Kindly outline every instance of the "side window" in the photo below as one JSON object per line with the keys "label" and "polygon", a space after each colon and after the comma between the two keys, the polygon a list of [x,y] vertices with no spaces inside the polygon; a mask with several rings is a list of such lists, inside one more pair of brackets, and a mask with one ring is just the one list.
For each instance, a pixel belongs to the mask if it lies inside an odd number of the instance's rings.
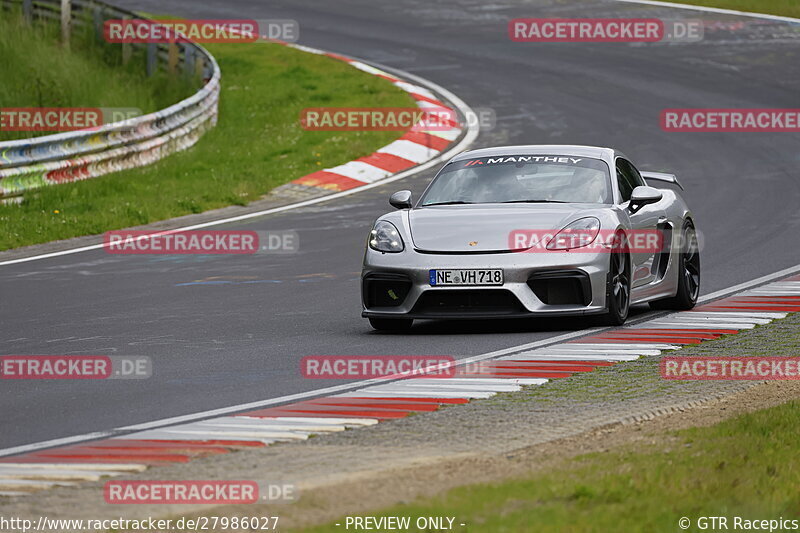
{"label": "side window", "polygon": [[621,202],[625,202],[630,200],[632,191],[636,186],[636,179],[628,166],[626,161],[622,159],[618,159],[616,165],[617,180],[621,198]]}
{"label": "side window", "polygon": [[628,167],[629,171],[633,178],[635,184],[634,188],[637,186],[645,186],[647,185],[645,181],[642,177],[640,173],[632,163],[624,159],[620,159],[619,162]]}

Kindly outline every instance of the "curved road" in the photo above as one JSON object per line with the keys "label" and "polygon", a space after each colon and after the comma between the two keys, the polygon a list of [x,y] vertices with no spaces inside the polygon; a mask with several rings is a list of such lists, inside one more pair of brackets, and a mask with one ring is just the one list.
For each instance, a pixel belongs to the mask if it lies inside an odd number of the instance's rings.
{"label": "curved road", "polygon": [[[196,18],[291,18],[301,23],[301,43],[367,59],[418,74],[450,89],[474,108],[493,108],[498,126],[482,133],[474,146],[540,143],[612,145],[626,152],[642,169],[675,171],[684,182],[688,201],[705,236],[703,293],[707,293],[800,263],[800,147],[798,134],[664,133],[658,123],[663,108],[800,108],[800,29],[784,23],[598,0],[487,3],[477,0],[375,2],[371,0],[275,0],[271,1],[123,0],[124,7]],[[299,231],[301,251],[298,255],[199,258],[117,257],[96,251],[0,267],[0,354],[95,354],[151,356],[155,375],[143,381],[1,381],[0,447],[9,447],[311,390],[333,383],[305,380],[299,374],[299,359],[309,354],[431,354],[474,355],[545,338],[586,326],[581,320],[501,323],[424,323],[406,335],[377,334],[360,317],[358,274],[364,241],[373,219],[388,209],[388,194],[407,185],[418,194],[433,174],[430,170],[407,180],[318,205],[256,219],[231,227]],[[510,42],[505,28],[513,17],[630,17],[701,18],[710,22],[705,41],[693,44],[539,44]]]}

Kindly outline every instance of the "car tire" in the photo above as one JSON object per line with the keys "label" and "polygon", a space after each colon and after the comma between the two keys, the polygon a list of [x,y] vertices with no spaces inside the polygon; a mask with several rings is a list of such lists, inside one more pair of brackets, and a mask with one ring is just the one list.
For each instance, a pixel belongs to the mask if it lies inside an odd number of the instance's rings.
{"label": "car tire", "polygon": [[370,325],[376,330],[381,331],[406,331],[410,329],[413,323],[413,319],[404,319],[382,318],[369,318]]}
{"label": "car tire", "polygon": [[623,248],[624,239],[617,239],[619,244],[611,251],[610,256],[607,291],[606,297],[607,307],[607,312],[604,316],[602,321],[604,325],[617,326],[624,324],[628,317],[631,298],[631,267],[629,254]]}
{"label": "car tire", "polygon": [[687,221],[683,230],[682,248],[678,258],[678,265],[679,275],[677,292],[675,296],[650,302],[650,308],[658,310],[688,310],[695,307],[699,295],[700,285],[700,253],[695,229],[691,221]]}

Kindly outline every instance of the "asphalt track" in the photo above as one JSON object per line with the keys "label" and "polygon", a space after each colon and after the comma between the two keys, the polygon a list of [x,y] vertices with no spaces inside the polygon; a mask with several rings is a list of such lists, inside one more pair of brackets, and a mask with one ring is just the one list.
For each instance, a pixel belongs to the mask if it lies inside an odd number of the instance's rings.
{"label": "asphalt track", "polygon": [[[800,264],[800,194],[798,134],[664,133],[658,123],[663,108],[800,108],[800,33],[788,24],[605,1],[504,3],[340,0],[335,2],[231,0],[216,3],[193,0],[128,0],[116,2],[124,7],[196,18],[292,18],[301,24],[301,43],[370,60],[421,75],[453,91],[474,108],[492,108],[497,116],[497,127],[481,134],[474,146],[541,143],[608,145],[624,150],[642,169],[677,172],[703,235],[703,294]],[[302,379],[298,361],[310,354],[444,354],[470,356],[558,335],[588,325],[579,320],[496,323],[422,323],[407,335],[374,334],[360,314],[358,274],[366,234],[374,218],[389,209],[386,198],[395,190],[408,187],[418,195],[434,172],[428,171],[407,180],[311,207],[271,215],[226,228],[298,231],[301,251],[292,256],[120,257],[96,251],[0,267],[0,354],[82,354],[145,355],[153,358],[154,376],[143,381],[3,381],[0,387],[0,447],[14,446],[316,389],[335,383]],[[693,44],[536,44],[511,42],[505,33],[508,20],[515,17],[618,17],[701,18],[722,23],[707,30],[705,41]]]}

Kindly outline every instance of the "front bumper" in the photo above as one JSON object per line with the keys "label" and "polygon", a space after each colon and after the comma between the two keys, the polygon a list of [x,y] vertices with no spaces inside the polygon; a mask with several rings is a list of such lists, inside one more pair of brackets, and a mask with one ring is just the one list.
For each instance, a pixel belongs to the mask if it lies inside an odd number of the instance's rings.
{"label": "front bumper", "polygon": [[[398,254],[382,253],[367,248],[361,279],[363,317],[378,318],[439,318],[443,319],[486,318],[514,318],[536,316],[574,316],[606,313],[606,295],[610,257],[608,253],[549,252],[537,253],[438,254],[422,253],[409,248]],[[430,286],[429,273],[430,269],[468,269],[503,269],[505,283],[501,286],[463,287]]]}

